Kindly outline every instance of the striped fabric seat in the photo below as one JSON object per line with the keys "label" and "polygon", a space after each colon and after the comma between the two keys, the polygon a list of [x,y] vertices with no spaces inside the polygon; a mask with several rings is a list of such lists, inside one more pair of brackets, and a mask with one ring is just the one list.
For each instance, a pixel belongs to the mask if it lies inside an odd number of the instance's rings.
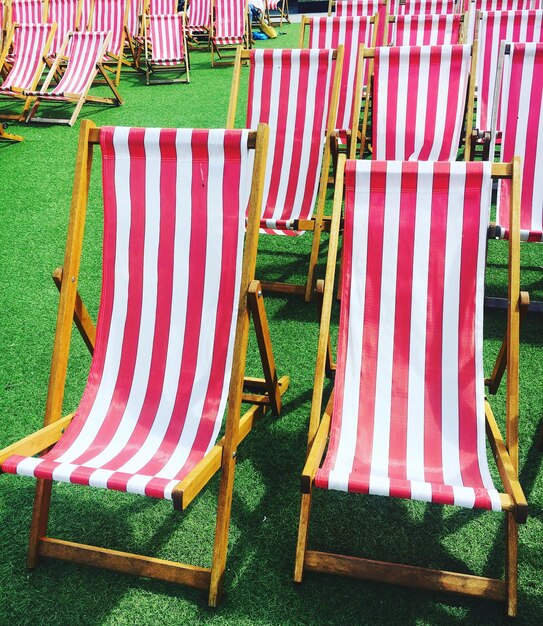
{"label": "striped fabric seat", "polygon": [[486,12],[491,11],[507,11],[528,10],[541,7],[533,7],[534,0],[464,0],[464,11],[468,13],[468,24],[464,26],[465,31],[464,38],[464,43],[473,43],[475,36],[477,13],[480,11]]}
{"label": "striped fabric seat", "polygon": [[149,0],[148,5],[148,11],[150,16],[157,15],[170,15],[178,13],[178,4],[177,0]]}
{"label": "striped fabric seat", "polygon": [[[13,27],[7,37],[6,45],[3,54],[5,55],[11,41],[16,52],[12,67],[0,86],[0,95],[14,95],[20,98],[20,94],[15,94],[11,88],[16,87],[23,90],[34,90],[40,78],[46,63],[44,58],[48,53],[52,38],[53,38],[56,26],[52,24],[28,24]],[[3,55],[0,53],[0,68],[3,64]]]}
{"label": "striped fabric seat", "polygon": [[490,130],[492,105],[495,93],[500,45],[502,41],[508,42],[533,43],[543,42],[543,10],[531,10],[529,11],[497,11],[481,12],[478,27],[478,55],[476,73],[477,99],[476,120],[476,126],[480,131]]}
{"label": "striped fabric seat", "polygon": [[331,95],[333,60],[333,50],[268,50],[251,50],[250,57],[249,94],[246,126],[251,129],[260,122],[268,123],[270,127],[269,152],[263,198],[263,209],[261,225],[268,233],[295,235],[301,232],[292,230],[294,222],[299,219],[310,219],[313,213],[319,182]]}
{"label": "striped fabric seat", "polygon": [[246,19],[247,5],[246,0],[215,0],[215,19],[213,29],[212,42],[214,46],[241,45],[244,41],[246,26]]}
{"label": "striped fabric seat", "polygon": [[127,4],[132,0],[93,0],[92,13],[89,19],[89,25],[88,30],[103,32],[111,32],[112,36],[109,51],[113,55],[122,56],[125,37],[125,25],[127,22]]}
{"label": "striped fabric seat", "polygon": [[45,4],[40,0],[12,0],[11,5],[11,24],[42,24],[45,20]]}
{"label": "striped fabric seat", "polygon": [[437,15],[457,13],[458,4],[456,0],[397,0],[392,2],[389,10],[391,15]]}
{"label": "striped fabric seat", "polygon": [[[509,45],[502,44],[504,59],[499,106],[501,123],[499,127],[501,135],[500,161],[504,162],[507,158],[511,159],[513,155],[520,155],[522,164],[520,217],[521,227],[521,240],[543,242],[543,188],[539,176],[543,176],[543,145],[540,137],[543,132],[543,44],[529,43],[514,43]],[[509,238],[509,216],[507,208],[510,201],[510,181],[500,181],[497,206],[497,215],[498,235],[504,238]],[[497,136],[496,112],[493,121],[493,139]]]}
{"label": "striped fabric seat", "polygon": [[395,17],[390,30],[390,45],[397,46],[447,45],[459,43],[461,28],[461,22],[460,15],[450,14],[436,14],[430,15],[417,14],[413,15],[399,15]]}
{"label": "striped fabric seat", "polygon": [[[102,293],[95,349],[87,386],[77,412],[64,436],[49,452],[40,458],[14,456],[3,462],[2,471],[171,499],[173,489],[216,443],[228,395],[240,286],[245,211],[249,201],[251,169],[247,146],[248,131],[212,131],[106,128],[101,130],[105,226]],[[227,188],[229,193],[208,193]]]}
{"label": "striped fabric seat", "polygon": [[335,14],[337,17],[372,16],[386,8],[386,3],[381,0],[340,0],[335,3]]}
{"label": "striped fabric seat", "polygon": [[78,3],[80,7],[80,17],[79,24],[81,30],[89,29],[88,30],[92,29],[92,23],[88,23],[91,21],[93,0],[79,0]]}
{"label": "striped fabric seat", "polygon": [[437,46],[376,48],[375,53],[372,119],[373,123],[373,157],[377,160],[436,160],[455,161],[459,147],[468,90],[471,59],[471,46],[448,45]]}
{"label": "striped fabric seat", "polygon": [[185,14],[186,18],[185,22],[187,30],[191,33],[205,32],[209,32],[211,25],[211,0],[191,0],[187,7],[185,3]]}
{"label": "striped fabric seat", "polygon": [[153,65],[172,66],[179,65],[185,59],[184,40],[184,27],[182,14],[176,14],[172,15],[151,15],[149,21],[149,34],[151,46],[151,56],[149,62]]}
{"label": "striped fabric seat", "polygon": [[47,19],[48,23],[57,23],[57,30],[53,39],[50,50],[50,55],[53,56],[57,55],[68,33],[76,31],[81,23],[83,31],[86,24],[82,21],[78,24],[77,13],[78,3],[71,0],[48,0],[48,14]]}
{"label": "striped fabric seat", "polygon": [[369,73],[369,62],[365,61],[363,67],[363,77],[357,77],[357,71],[359,48],[362,43],[366,47],[372,46],[374,41],[374,25],[371,17],[323,17],[319,18],[305,18],[304,24],[309,26],[309,38],[308,47],[312,49],[325,49],[336,48],[340,45],[344,46],[344,57],[338,105],[338,112],[335,127],[342,142],[346,141],[347,131],[351,129],[354,109],[360,107],[360,102],[355,101],[356,84],[359,80],[364,88],[367,84]]}
{"label": "striped fabric seat", "polygon": [[492,189],[490,163],[416,163],[352,161],[347,163],[340,325],[331,435],[326,457],[314,480],[317,487],[501,511],[500,497],[491,480],[486,455],[482,339],[485,245]]}

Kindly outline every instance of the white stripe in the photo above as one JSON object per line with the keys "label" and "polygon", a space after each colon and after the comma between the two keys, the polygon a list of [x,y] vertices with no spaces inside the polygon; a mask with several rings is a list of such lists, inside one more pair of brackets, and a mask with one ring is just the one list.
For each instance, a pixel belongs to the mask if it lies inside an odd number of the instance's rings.
{"label": "white stripe", "polygon": [[351,471],[356,451],[358,420],[363,331],[363,321],[365,306],[367,247],[369,194],[371,175],[371,171],[368,163],[361,161],[357,163],[354,201],[355,205],[353,229],[352,272],[353,277],[350,296],[347,352],[345,358],[345,373],[343,405],[340,409],[342,419],[335,465],[329,473],[329,488],[334,489],[347,490],[348,480]]}

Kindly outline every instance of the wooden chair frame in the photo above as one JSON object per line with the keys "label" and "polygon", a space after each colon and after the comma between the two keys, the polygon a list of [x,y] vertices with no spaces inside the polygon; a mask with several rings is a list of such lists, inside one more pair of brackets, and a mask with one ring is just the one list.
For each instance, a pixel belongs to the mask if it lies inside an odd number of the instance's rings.
{"label": "wooden chair frame", "polygon": [[[328,5],[328,10],[327,15],[330,17],[334,16],[334,13],[336,4],[336,0],[329,0]],[[387,12],[388,10],[389,0],[381,0],[383,1],[379,4],[386,5],[387,7]]]}
{"label": "wooden chair frame", "polygon": [[[265,0],[265,19],[268,24],[273,27],[278,26],[282,29],[283,22],[290,24],[291,23],[289,13],[288,0],[282,0],[281,6],[278,5],[276,9],[270,9],[269,5],[267,0]],[[274,13],[269,12],[274,10]]]}
{"label": "wooden chair frame", "polygon": [[18,135],[13,134],[6,132],[4,124],[0,124],[0,141],[7,141],[18,142],[23,141],[23,137]]}
{"label": "wooden chair frame", "polygon": [[[101,61],[97,64],[98,72],[112,92],[114,97],[93,96],[88,95],[91,85],[82,94],[75,94],[65,93],[62,100],[47,97],[47,95],[37,95],[25,93],[27,99],[24,110],[28,110],[25,120],[29,122],[33,121],[42,123],[65,124],[73,126],[84,104],[88,103],[99,104],[108,104],[119,106],[124,102],[115,84],[107,74]],[[41,102],[60,105],[73,104],[75,108],[71,116],[67,118],[36,117],[37,110]],[[65,54],[70,38],[70,34],[64,41],[60,52],[52,65],[42,86],[42,90],[47,90],[54,77],[60,75],[68,60]],[[110,38],[109,34],[103,48],[104,54]]]}
{"label": "wooden chair frame", "polygon": [[492,164],[492,176],[498,178],[511,178],[513,187],[511,209],[512,234],[509,249],[509,265],[510,269],[507,350],[506,437],[504,441],[489,403],[485,400],[487,433],[505,491],[499,495],[506,518],[507,551],[505,581],[495,579],[384,562],[311,550],[307,548],[308,532],[314,480],[324,454],[330,429],[333,405],[333,391],[328,401],[321,420],[324,379],[328,360],[331,306],[334,295],[334,276],[337,255],[343,193],[343,180],[345,157],[341,155],[338,167],[338,180],[335,193],[321,319],[308,439],[308,452],[302,475],[302,496],[294,575],[295,582],[301,582],[305,571],[319,571],[419,588],[451,592],[506,602],[508,615],[515,616],[517,611],[517,567],[518,533],[517,524],[525,522],[527,515],[527,503],[518,479],[518,421],[519,413],[518,380],[519,312],[521,299],[519,245],[520,163],[517,158],[509,164]]}
{"label": "wooden chair frame", "polygon": [[[292,228],[296,230],[313,232],[313,236],[306,285],[295,285],[288,283],[261,281],[262,287],[267,291],[280,293],[304,295],[306,302],[311,299],[314,286],[314,276],[318,258],[321,232],[329,228],[330,218],[324,215],[324,206],[326,198],[328,175],[331,160],[330,139],[333,133],[336,119],[344,51],[341,45],[333,56],[336,62],[336,69],[331,90],[329,110],[326,129],[326,138],[323,148],[324,152],[320,176],[316,209],[311,219],[305,220],[297,220]],[[234,128],[238,100],[242,66],[250,60],[250,52],[238,47],[233,76],[227,118],[227,128]]]}
{"label": "wooden chair frame", "polygon": [[[217,606],[221,595],[226,559],[236,453],[237,447],[251,429],[255,421],[270,409],[277,414],[281,408],[281,397],[289,385],[288,377],[277,378],[260,284],[254,278],[258,240],[258,229],[269,129],[264,125],[259,125],[259,130],[249,134],[249,146],[255,148],[255,162],[250,201],[250,212],[245,241],[239,302],[225,434],[207,454],[173,490],[173,501],[175,510],[184,510],[218,470],[222,469],[219,493],[212,567],[201,567],[105,549],[46,537],[52,480],[37,479],[28,555],[28,567],[35,568],[42,557],[50,557],[191,586],[209,591],[209,606]],[[99,129],[90,120],[83,120],[81,127],[64,267],[55,271],[54,280],[61,291],[44,423],[42,429],[0,451],[0,464],[13,454],[33,455],[44,452],[59,439],[75,414],[61,417],[73,319],[92,353],[95,339],[95,327],[77,290],[92,159],[93,147],[99,143]],[[264,371],[263,379],[244,377],[250,321],[252,315]],[[251,403],[251,407],[241,416],[241,402]]]}
{"label": "wooden chair frame", "polygon": [[[472,45],[470,73],[468,81],[468,87],[465,118],[464,149],[464,161],[469,161],[471,156],[472,142],[471,142],[473,123],[473,116],[475,93],[475,74],[477,58],[477,40]],[[362,128],[358,158],[362,158],[366,147],[370,102],[372,98],[374,71],[374,61],[376,48],[365,48],[361,45],[361,50],[359,56],[359,63],[362,64],[365,59],[370,58],[370,65],[368,83],[370,87],[369,97],[365,98],[362,117]],[[351,125],[353,129],[358,127],[361,114],[361,110],[353,110],[353,120]],[[350,160],[356,158],[357,142],[352,141],[349,156]],[[358,84],[356,86],[357,92],[355,96],[357,102],[362,102],[361,93],[362,85]],[[386,27],[385,32],[385,38],[389,35]]]}

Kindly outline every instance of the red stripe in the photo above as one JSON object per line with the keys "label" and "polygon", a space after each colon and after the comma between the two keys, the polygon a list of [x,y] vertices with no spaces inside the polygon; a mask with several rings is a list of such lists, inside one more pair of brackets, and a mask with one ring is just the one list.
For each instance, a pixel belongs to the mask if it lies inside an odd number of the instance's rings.
{"label": "red stripe", "polygon": [[362,345],[362,363],[358,403],[359,409],[356,451],[352,472],[360,476],[369,476],[372,453],[376,395],[376,364],[378,353],[383,247],[386,183],[386,163],[375,161],[372,165],[370,184],[370,205],[372,209],[369,214],[367,260],[364,316],[361,322],[364,326]]}
{"label": "red stripe", "polygon": [[396,291],[393,358],[391,401],[389,463],[389,478],[406,480],[408,387],[409,379],[409,364],[411,344],[411,318],[415,223],[415,212],[412,207],[416,206],[417,182],[416,174],[418,167],[416,163],[405,163],[403,169],[399,223],[397,273],[398,278]]}
{"label": "red stripe", "polygon": [[[409,51],[408,71],[409,80],[408,78],[407,98],[405,120],[405,138],[404,154],[396,154],[396,149],[391,153],[393,158],[402,159],[412,157],[415,147],[415,136],[417,116],[417,105],[419,102],[419,91],[420,65],[421,50],[419,46]],[[427,89],[428,99],[431,100],[431,93],[435,89]],[[428,81],[428,86],[433,85],[432,81]],[[425,160],[422,156],[419,160]],[[400,107],[401,112],[404,107]],[[425,122],[425,129],[427,127]]]}

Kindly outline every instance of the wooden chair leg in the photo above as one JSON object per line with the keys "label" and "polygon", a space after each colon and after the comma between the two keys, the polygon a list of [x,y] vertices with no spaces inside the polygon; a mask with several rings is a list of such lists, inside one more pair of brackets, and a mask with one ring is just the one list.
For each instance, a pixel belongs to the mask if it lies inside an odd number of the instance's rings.
{"label": "wooden chair leg", "polygon": [[35,569],[39,563],[39,545],[40,539],[46,535],[49,513],[52,485],[52,480],[38,479],[36,485],[30,535],[27,562],[28,569]]}
{"label": "wooden chair leg", "polygon": [[320,238],[322,230],[322,221],[316,221],[313,233],[312,246],[310,256],[309,267],[305,291],[305,301],[308,302],[310,301],[313,289],[314,278],[317,262],[320,244]]}
{"label": "wooden chair leg", "polygon": [[517,587],[518,565],[518,526],[514,519],[513,514],[508,512],[506,515],[506,532],[507,536],[506,555],[506,572],[507,594],[507,615],[514,618],[517,614]]}
{"label": "wooden chair leg", "polygon": [[301,505],[297,543],[294,576],[294,581],[300,583],[303,579],[303,573],[309,526],[311,507],[311,503],[312,493],[302,493]]}

